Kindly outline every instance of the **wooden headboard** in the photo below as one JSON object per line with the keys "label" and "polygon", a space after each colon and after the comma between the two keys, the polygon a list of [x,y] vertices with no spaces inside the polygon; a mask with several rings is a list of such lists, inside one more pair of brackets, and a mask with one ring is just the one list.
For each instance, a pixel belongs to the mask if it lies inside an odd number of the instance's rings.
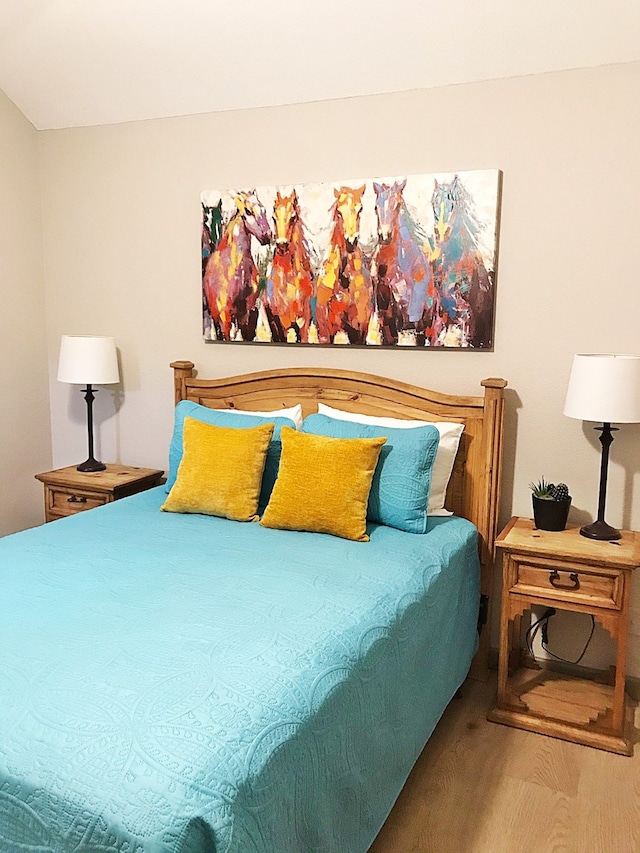
{"label": "wooden headboard", "polygon": [[[170,364],[174,371],[175,401],[188,400],[216,409],[273,410],[301,404],[304,416],[316,412],[319,401],[343,410],[371,415],[423,420],[464,422],[465,428],[447,493],[446,507],[474,523],[480,532],[481,591],[488,599],[492,586],[494,542],[496,538],[499,508],[503,433],[503,390],[508,383],[503,379],[491,378],[482,380],[483,396],[462,396],[439,393],[394,380],[359,372],[318,368],[296,368],[265,371],[218,379],[194,378],[194,364],[189,361],[177,361]],[[478,657],[486,663],[489,631],[482,631]]]}

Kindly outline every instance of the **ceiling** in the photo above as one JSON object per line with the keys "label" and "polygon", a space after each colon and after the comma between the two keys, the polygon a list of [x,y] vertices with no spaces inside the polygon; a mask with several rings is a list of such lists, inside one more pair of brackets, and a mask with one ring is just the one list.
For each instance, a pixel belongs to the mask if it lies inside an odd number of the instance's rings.
{"label": "ceiling", "polygon": [[253,108],[447,85],[640,60],[640,0],[443,0],[226,0],[74,0],[0,0],[0,88],[38,129],[94,125],[243,108]]}

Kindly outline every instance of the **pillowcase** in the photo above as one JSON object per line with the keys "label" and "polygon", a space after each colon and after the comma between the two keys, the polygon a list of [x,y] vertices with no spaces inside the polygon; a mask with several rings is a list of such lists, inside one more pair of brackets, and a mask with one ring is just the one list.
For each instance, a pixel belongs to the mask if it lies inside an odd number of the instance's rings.
{"label": "pillowcase", "polygon": [[461,436],[464,429],[464,424],[451,422],[435,422],[371,416],[357,414],[333,408],[327,405],[318,403],[318,412],[338,419],[387,427],[411,429],[429,425],[435,426],[441,434],[438,449],[433,467],[429,500],[427,511],[428,516],[450,516],[454,514],[445,509],[446,492],[453,468]]}
{"label": "pillowcase", "polygon": [[294,422],[296,430],[301,430],[303,420],[302,409],[302,405],[298,404],[292,407],[279,409],[271,411],[254,411],[231,408],[222,410],[227,413],[233,414],[234,413],[243,414],[251,416],[257,416],[271,419],[278,418],[286,418]]}
{"label": "pillowcase", "polygon": [[282,432],[282,453],[279,473],[268,504],[260,522],[265,527],[323,533],[358,541],[369,541],[366,531],[366,518],[369,493],[380,451],[386,440],[382,437],[363,439],[339,439],[299,432],[284,426]]}
{"label": "pillowcase", "polygon": [[439,442],[439,432],[434,426],[428,425],[415,429],[403,429],[383,427],[336,419],[320,414],[307,416],[303,423],[303,432],[340,438],[371,438],[383,436],[387,438],[387,442],[381,450],[369,496],[367,519],[411,533],[425,533],[427,529],[427,509],[433,465]]}
{"label": "pillowcase", "polygon": [[267,454],[263,477],[260,501],[260,507],[266,506],[277,475],[281,451],[280,432],[283,426],[294,427],[294,422],[288,418],[276,417],[264,417],[240,413],[230,414],[228,410],[212,409],[191,401],[182,401],[175,406],[174,429],[169,451],[169,468],[166,487],[168,493],[175,482],[179,465],[183,455],[183,425],[186,417],[190,417],[207,424],[245,429],[269,423],[274,425],[273,436]]}
{"label": "pillowcase", "polygon": [[183,425],[183,455],[178,468],[177,477],[161,510],[182,513],[200,513],[224,517],[237,521],[250,521],[256,518],[263,473],[268,449],[274,429],[273,424],[266,424],[244,429],[215,426],[187,417]]}

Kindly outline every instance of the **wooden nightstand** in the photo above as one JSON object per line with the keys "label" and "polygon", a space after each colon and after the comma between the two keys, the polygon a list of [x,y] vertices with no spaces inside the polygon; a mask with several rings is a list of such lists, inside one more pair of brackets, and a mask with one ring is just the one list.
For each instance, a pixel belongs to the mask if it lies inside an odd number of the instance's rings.
{"label": "wooden nightstand", "polygon": [[137,493],[158,485],[164,472],[160,470],[112,464],[108,464],[106,470],[97,472],[78,472],[75,465],[35,475],[44,485],[45,519],[48,522],[108,503]]}
{"label": "wooden nightstand", "polygon": [[[633,749],[627,730],[625,695],[625,669],[631,573],[640,563],[640,534],[622,530],[622,538],[616,543],[590,540],[580,535],[578,527],[555,533],[536,529],[532,520],[516,517],[511,520],[496,541],[496,546],[504,551],[497,704],[487,717],[493,721],[630,756]],[[613,684],[573,677],[548,669],[533,668],[521,651],[520,622],[523,613],[534,605],[591,614],[617,642],[617,656]]]}

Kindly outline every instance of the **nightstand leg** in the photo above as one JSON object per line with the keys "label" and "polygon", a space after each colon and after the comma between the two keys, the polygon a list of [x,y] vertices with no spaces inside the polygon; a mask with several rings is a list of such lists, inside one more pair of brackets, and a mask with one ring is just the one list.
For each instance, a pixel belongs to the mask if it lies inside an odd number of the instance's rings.
{"label": "nightstand leg", "polygon": [[623,631],[618,632],[618,644],[615,679],[613,705],[613,732],[623,737],[625,722],[625,683],[627,632]]}
{"label": "nightstand leg", "polygon": [[[512,623],[509,617],[509,608],[502,605],[500,620],[500,641],[498,671],[498,686],[497,701],[498,707],[507,707],[507,688],[509,665],[510,637],[511,637]],[[508,558],[504,560],[503,569],[503,601],[507,601],[506,597],[508,593],[508,577],[509,561]]]}
{"label": "nightstand leg", "polygon": [[621,609],[621,629],[616,631],[617,648],[616,671],[614,690],[613,713],[613,728],[615,733],[624,738],[625,720],[625,681],[628,626],[628,617],[630,601],[630,589],[631,585],[628,581],[624,586],[623,599]]}

